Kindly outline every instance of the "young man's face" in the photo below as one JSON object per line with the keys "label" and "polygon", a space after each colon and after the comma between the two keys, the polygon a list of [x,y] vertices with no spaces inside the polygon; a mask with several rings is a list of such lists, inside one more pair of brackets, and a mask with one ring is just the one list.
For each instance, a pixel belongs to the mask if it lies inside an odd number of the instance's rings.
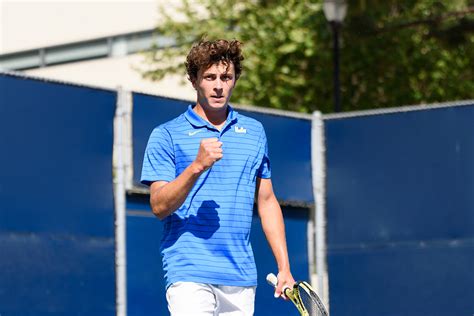
{"label": "young man's face", "polygon": [[228,64],[221,62],[214,64],[206,69],[200,69],[198,73],[197,78],[193,84],[194,87],[197,91],[197,99],[198,103],[203,109],[211,111],[216,110],[221,110],[226,108],[236,82],[235,75],[235,71],[233,63]]}

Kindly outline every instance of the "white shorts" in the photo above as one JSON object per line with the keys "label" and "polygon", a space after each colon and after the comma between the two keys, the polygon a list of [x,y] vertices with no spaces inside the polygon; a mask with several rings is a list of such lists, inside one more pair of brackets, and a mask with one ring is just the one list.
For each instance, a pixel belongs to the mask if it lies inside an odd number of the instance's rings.
{"label": "white shorts", "polygon": [[168,302],[168,306],[171,316],[215,316],[219,315],[232,316],[252,316],[254,312],[255,291],[257,287],[226,286],[187,282],[176,282],[167,289],[166,296]]}

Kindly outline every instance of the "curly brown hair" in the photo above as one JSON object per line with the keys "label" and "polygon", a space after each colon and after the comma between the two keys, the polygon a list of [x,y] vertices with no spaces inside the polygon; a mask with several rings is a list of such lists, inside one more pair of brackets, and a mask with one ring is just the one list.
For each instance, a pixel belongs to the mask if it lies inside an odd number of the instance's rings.
{"label": "curly brown hair", "polygon": [[242,65],[241,63],[244,58],[242,55],[241,42],[237,40],[232,40],[230,41],[223,39],[211,41],[202,40],[193,46],[187,56],[185,64],[188,78],[193,83],[197,78],[199,70],[204,67],[207,68],[222,61],[223,62],[228,65],[232,62],[235,70],[235,80],[239,78],[242,71]]}

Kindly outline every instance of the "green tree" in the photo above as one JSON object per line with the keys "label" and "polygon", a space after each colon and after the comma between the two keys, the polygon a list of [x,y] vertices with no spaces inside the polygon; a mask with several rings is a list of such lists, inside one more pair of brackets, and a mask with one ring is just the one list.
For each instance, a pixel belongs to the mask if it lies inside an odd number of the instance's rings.
{"label": "green tree", "polygon": [[[333,64],[332,59],[332,35],[322,10],[322,1],[232,0],[184,0],[178,10],[184,18],[175,20],[161,7],[161,20],[156,33],[175,39],[174,45],[163,49],[156,47],[146,55],[151,70],[144,72],[144,76],[153,80],[158,80],[171,73],[184,73],[184,66],[176,61],[178,57],[184,58],[192,43],[202,38],[235,38],[244,42],[244,71],[234,92],[233,102],[304,112],[318,111],[333,112],[332,87]],[[345,111],[473,98],[474,86],[472,61],[474,52],[474,10],[473,1],[463,0],[438,1],[432,0],[406,0],[392,1],[360,0],[351,2],[341,33],[341,72],[342,106]]]}

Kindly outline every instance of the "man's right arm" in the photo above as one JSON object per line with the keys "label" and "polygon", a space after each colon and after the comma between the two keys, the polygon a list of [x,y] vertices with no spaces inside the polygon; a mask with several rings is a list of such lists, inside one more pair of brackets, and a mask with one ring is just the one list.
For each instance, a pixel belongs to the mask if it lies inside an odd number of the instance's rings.
{"label": "man's right arm", "polygon": [[172,181],[157,181],[152,183],[150,187],[150,203],[153,213],[161,220],[162,220],[177,210],[183,204],[198,178],[205,171],[211,167],[214,163],[222,158],[222,143],[215,138],[203,139],[200,144],[199,150],[195,160],[176,178]]}

